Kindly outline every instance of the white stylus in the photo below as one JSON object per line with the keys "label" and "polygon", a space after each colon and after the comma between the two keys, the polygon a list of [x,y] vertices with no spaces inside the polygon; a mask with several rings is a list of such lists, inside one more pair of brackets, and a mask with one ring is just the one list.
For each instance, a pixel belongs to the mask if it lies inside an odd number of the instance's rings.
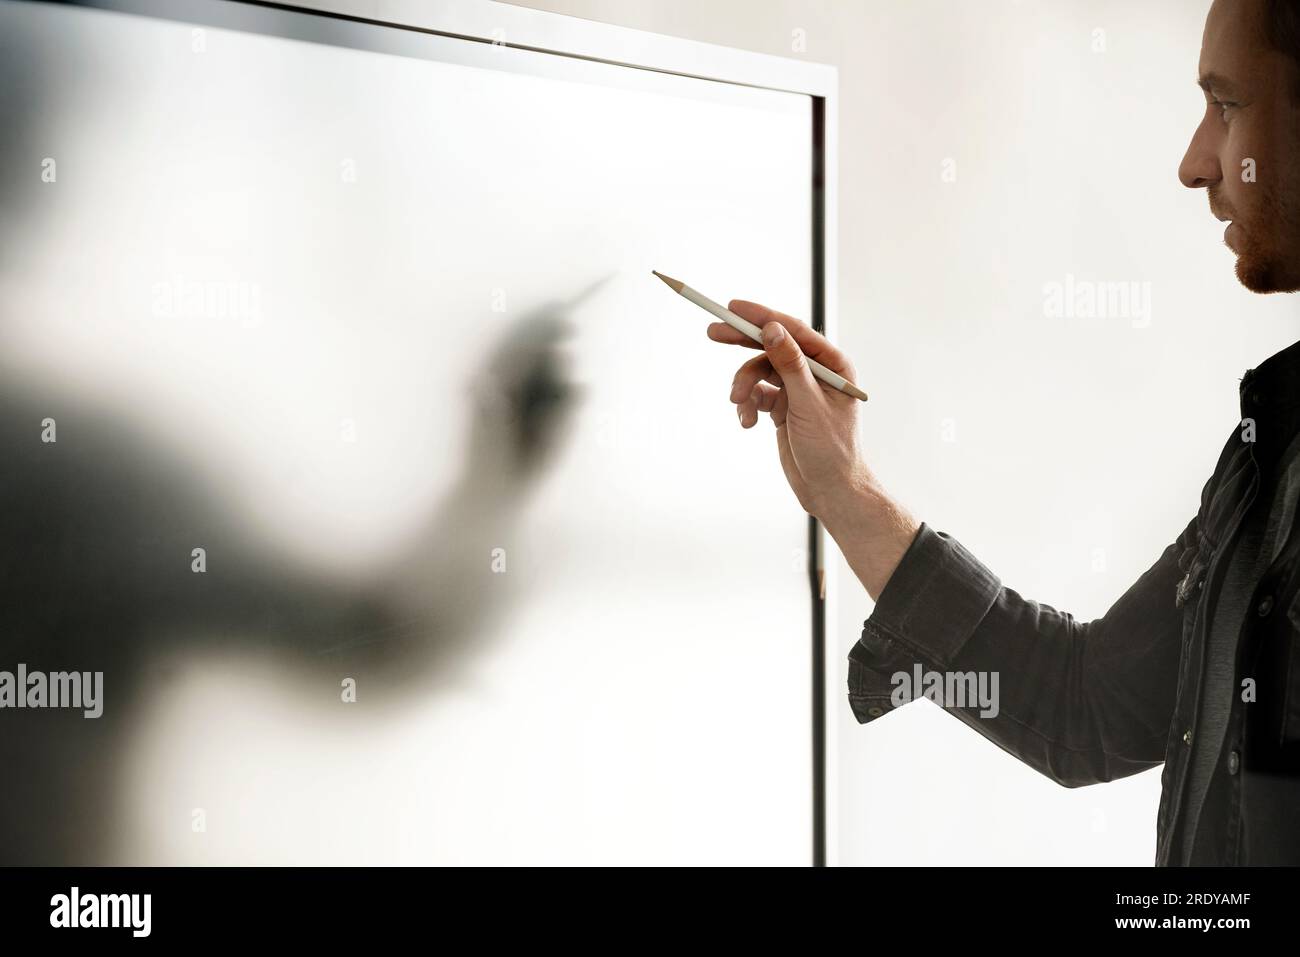
{"label": "white stylus", "polygon": [[[760,328],[720,305],[682,282],[652,270],[653,274],[659,278],[675,292],[709,312],[725,323],[762,345],[762,334]],[[812,359],[807,358],[810,369],[816,377],[831,387],[866,402],[868,395],[855,384]]]}

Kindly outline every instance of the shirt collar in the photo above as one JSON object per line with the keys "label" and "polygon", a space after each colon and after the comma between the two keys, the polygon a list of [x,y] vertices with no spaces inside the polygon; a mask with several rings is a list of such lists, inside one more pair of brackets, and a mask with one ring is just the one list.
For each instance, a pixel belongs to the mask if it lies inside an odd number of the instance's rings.
{"label": "shirt collar", "polygon": [[1246,372],[1242,378],[1239,388],[1243,418],[1260,411],[1280,411],[1300,408],[1300,340],[1271,356],[1259,366]]}

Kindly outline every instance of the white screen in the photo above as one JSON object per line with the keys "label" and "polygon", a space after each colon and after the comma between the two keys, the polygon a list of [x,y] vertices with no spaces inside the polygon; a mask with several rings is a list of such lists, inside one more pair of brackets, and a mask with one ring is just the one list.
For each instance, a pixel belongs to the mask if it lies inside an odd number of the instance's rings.
{"label": "white screen", "polygon": [[[397,673],[374,678],[273,635],[285,622],[261,617],[234,636],[201,610],[240,600],[233,589],[159,624],[151,600],[133,598],[123,641],[154,640],[130,682],[113,658],[105,664],[104,722],[132,720],[109,737],[100,815],[74,857],[84,863],[807,863],[811,834],[811,636],[805,517],[780,477],[769,428],[742,433],[726,393],[744,352],[705,341],[706,316],[649,275],[660,268],[722,301],[742,295],[806,317],[811,306],[811,106],[808,99],[415,34],[397,36],[398,55],[115,13],[8,3],[0,8],[0,59],[36,67],[3,103],[22,145],[5,151],[0,345],[13,407],[58,409],[58,454],[72,457],[103,420],[131,424],[150,448],[120,511],[70,530],[91,562],[111,563],[150,534],[151,499],[185,486],[220,517],[187,531],[184,508],[161,534],[176,545],[159,560],[217,590],[236,562],[272,591],[279,575],[374,598],[435,654],[399,652]],[[51,566],[58,592],[8,596],[9,633],[24,632],[29,669],[58,626],[95,630],[93,619],[50,625],[45,606],[98,586],[75,563]],[[537,383],[567,395],[525,423],[504,394]],[[41,442],[40,415],[6,423],[6,441]],[[142,563],[131,580],[148,596],[150,567]],[[192,547],[205,549],[206,571],[194,571]]]}

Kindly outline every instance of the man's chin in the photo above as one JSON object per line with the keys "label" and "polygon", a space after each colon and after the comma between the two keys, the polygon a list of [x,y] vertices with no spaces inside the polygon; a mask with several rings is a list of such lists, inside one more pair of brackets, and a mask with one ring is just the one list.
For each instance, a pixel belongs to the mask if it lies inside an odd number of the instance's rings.
{"label": "man's chin", "polygon": [[1265,256],[1260,256],[1248,250],[1238,255],[1235,271],[1239,282],[1251,292],[1262,294],[1283,293],[1292,293],[1300,291],[1300,272],[1295,268],[1287,268],[1286,264]]}

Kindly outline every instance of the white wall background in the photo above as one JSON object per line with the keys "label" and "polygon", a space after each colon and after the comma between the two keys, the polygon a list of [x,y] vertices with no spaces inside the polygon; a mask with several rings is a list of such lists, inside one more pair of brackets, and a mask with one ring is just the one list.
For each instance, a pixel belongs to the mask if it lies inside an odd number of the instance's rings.
{"label": "white wall background", "polygon": [[[1176,169],[1204,106],[1194,82],[1206,0],[525,0],[527,6],[735,47],[835,64],[840,69],[840,331],[872,397],[863,425],[877,471],[920,518],[958,537],[1017,591],[1086,619],[1100,616],[1190,519],[1223,440],[1237,420],[1237,378],[1298,336],[1300,304],[1294,297],[1257,298],[1239,287],[1204,196],[1179,186]],[[1149,864],[1153,861],[1159,769],[1115,783],[1070,791],[1041,777],[923,701],[863,729],[844,705],[833,709],[839,759],[836,859],[849,864]],[[1151,283],[1151,321],[1046,319],[1043,286],[1077,280]],[[839,619],[832,627],[831,652],[846,653],[870,610],[869,599],[842,565]],[[763,300],[765,279],[757,270],[750,286],[719,293]],[[956,182],[940,177],[948,159],[955,161]],[[1105,50],[1093,52],[1097,29],[1104,30]],[[801,29],[807,49],[791,49]]]}

